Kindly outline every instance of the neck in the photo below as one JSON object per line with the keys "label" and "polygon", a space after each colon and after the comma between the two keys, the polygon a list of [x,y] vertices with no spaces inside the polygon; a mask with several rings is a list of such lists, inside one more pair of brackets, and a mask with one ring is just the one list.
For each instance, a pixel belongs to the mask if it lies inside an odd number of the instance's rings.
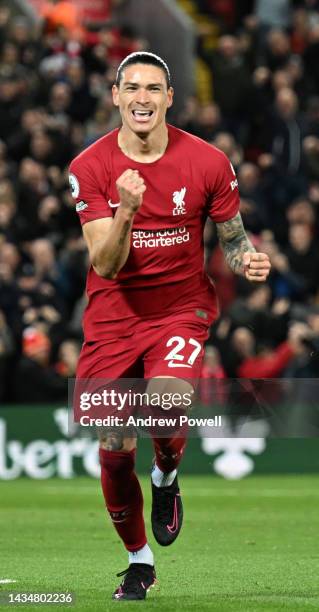
{"label": "neck", "polygon": [[125,125],[122,126],[118,135],[118,144],[123,153],[128,157],[136,161],[149,163],[158,159],[164,154],[168,143],[168,130],[166,124],[163,124],[150,133],[144,134],[145,133],[138,134],[133,132]]}

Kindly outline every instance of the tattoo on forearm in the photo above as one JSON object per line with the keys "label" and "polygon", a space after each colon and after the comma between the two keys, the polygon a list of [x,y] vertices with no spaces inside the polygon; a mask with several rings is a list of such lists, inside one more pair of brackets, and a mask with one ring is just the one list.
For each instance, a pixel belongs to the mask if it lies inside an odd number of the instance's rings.
{"label": "tattoo on forearm", "polygon": [[224,253],[225,258],[228,264],[235,274],[243,274],[242,256],[246,252],[254,252],[256,251],[247,236],[243,225],[240,213],[238,213],[235,217],[225,222],[216,224],[218,238]]}
{"label": "tattoo on forearm", "polygon": [[113,261],[112,262],[111,275],[116,274],[117,274],[121,261],[123,255],[122,248],[124,244],[130,229],[130,222],[126,221],[123,226],[115,249],[116,253]]}

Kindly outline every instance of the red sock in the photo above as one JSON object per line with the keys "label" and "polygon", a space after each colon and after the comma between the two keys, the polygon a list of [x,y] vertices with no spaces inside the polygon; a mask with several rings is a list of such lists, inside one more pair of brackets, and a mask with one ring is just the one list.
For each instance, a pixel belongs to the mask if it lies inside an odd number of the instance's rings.
{"label": "red sock", "polygon": [[143,498],[140,484],[134,471],[135,459],[135,449],[129,452],[119,451],[111,451],[100,448],[99,452],[101,468],[101,483],[106,505],[114,525],[127,550],[134,552],[143,547],[147,543],[143,514]]}
{"label": "red sock", "polygon": [[164,472],[170,472],[174,470],[178,465],[182,458],[183,454],[186,444],[186,437],[160,438],[154,437],[153,442],[156,458],[156,465]]}

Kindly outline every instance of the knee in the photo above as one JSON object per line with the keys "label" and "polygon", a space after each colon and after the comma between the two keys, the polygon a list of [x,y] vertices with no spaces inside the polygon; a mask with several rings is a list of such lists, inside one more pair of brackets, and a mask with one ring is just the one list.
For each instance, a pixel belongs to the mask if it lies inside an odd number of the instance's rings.
{"label": "knee", "polygon": [[111,451],[119,451],[130,452],[136,448],[136,434],[131,432],[125,436],[121,431],[106,431],[102,430],[98,431],[99,439],[99,443],[100,449]]}
{"label": "knee", "polygon": [[[170,377],[155,377],[149,381],[146,391],[149,397],[156,395],[159,399],[159,409],[165,414],[170,417],[177,417],[188,414],[193,400],[194,389],[192,384],[188,381]],[[149,411],[153,413],[153,403]]]}

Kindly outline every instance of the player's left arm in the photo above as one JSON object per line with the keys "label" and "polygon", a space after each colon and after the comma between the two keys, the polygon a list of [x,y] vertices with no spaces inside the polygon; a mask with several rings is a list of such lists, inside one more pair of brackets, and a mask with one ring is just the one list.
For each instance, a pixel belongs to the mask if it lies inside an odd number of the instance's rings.
{"label": "player's left arm", "polygon": [[248,281],[263,282],[267,279],[271,266],[268,255],[264,253],[260,253],[256,251],[246,234],[239,211],[234,217],[224,222],[216,223],[217,232],[218,238],[226,260],[228,264],[234,273],[245,276]]}

